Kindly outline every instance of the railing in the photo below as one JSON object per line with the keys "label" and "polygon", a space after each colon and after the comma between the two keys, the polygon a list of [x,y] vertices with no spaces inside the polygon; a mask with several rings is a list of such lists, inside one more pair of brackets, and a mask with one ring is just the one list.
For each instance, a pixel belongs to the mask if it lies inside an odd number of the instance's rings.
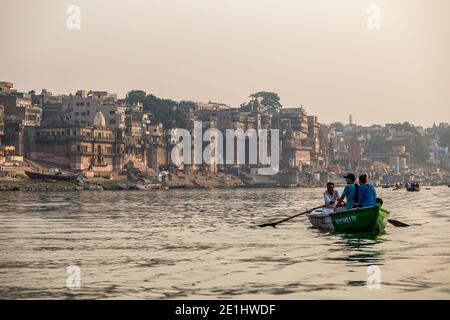
{"label": "railing", "polygon": [[116,140],[115,138],[99,137],[95,137],[79,135],[48,135],[50,136],[43,135],[45,136],[39,135],[41,136],[36,136],[34,137],[36,141],[48,141],[69,140],[81,140],[90,141],[109,142],[113,143],[117,141]]}

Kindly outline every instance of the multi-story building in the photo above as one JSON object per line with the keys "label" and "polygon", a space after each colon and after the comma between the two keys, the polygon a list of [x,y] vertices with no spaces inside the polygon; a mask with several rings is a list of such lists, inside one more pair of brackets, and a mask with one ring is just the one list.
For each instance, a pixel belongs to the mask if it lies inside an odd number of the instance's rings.
{"label": "multi-story building", "polygon": [[221,103],[209,102],[203,102],[185,101],[181,101],[180,104],[180,108],[184,111],[186,111],[186,109],[192,109],[195,113],[196,111],[215,110],[226,110],[231,108],[231,106],[226,104]]}
{"label": "multi-story building", "polygon": [[124,135],[125,151],[127,158],[127,160],[133,162],[133,166],[145,169],[148,165],[146,147],[145,138],[146,126],[150,124],[149,117],[150,113],[144,113],[142,103],[129,104],[124,101],[119,101],[119,105],[125,108],[125,126]]}
{"label": "multi-story building", "polygon": [[0,96],[0,104],[4,106],[4,131],[3,144],[14,147],[17,156],[23,156],[25,149],[26,127],[35,126],[40,126],[42,114],[42,109],[38,106],[33,105],[30,95],[12,90],[12,83],[1,82],[0,87],[2,88]]}
{"label": "multi-story building", "polygon": [[85,172],[87,175],[92,174],[109,174],[115,171],[121,171],[123,167],[124,155],[124,147],[122,139],[122,130],[114,130],[107,127],[105,119],[101,112],[97,112],[92,126],[86,127],[75,126],[71,124],[59,126],[48,125],[35,128],[33,135],[28,157],[33,160],[45,161],[68,167],[72,170]]}
{"label": "multi-story building", "polygon": [[389,158],[388,163],[391,167],[393,169],[398,173],[406,171],[409,169],[408,165],[410,158],[410,154],[406,152],[406,146],[399,145],[397,146],[392,146],[391,151],[389,154]]}
{"label": "multi-story building", "polygon": [[320,126],[318,122],[318,118],[315,116],[309,116],[307,117],[308,127],[308,139],[307,137],[308,145],[312,148],[312,152],[311,156],[315,163],[319,164],[323,164],[324,159],[321,155],[320,151],[321,151],[320,145],[319,134],[319,130]]}
{"label": "multi-story building", "polygon": [[39,107],[32,104],[31,98],[12,95],[0,95],[0,104],[4,105],[5,121],[8,122],[19,122],[25,126],[36,126],[40,125],[42,114],[42,108]]}
{"label": "multi-story building", "polygon": [[[245,156],[245,164],[238,163],[237,158],[237,143],[234,144],[234,160],[233,164],[229,163],[225,163],[228,157],[227,156],[226,140],[227,130],[232,130],[236,133],[238,129],[247,134],[252,133],[248,130],[255,130],[256,139],[259,139],[259,133],[262,128],[268,130],[272,128],[272,114],[266,111],[262,108],[256,99],[249,109],[251,111],[243,111],[237,108],[225,108],[223,104],[219,107],[205,108],[197,110],[192,113],[195,120],[203,121],[203,129],[216,128],[221,132],[223,141],[221,144],[217,142],[218,152],[220,152],[217,158],[218,162],[217,168],[211,166],[207,167],[210,172],[214,172],[219,168],[228,168],[232,167],[250,170],[252,168],[259,167],[259,152],[256,151],[256,157],[258,164],[251,163],[250,158],[255,155],[250,155],[250,153],[255,151],[250,149],[249,143],[246,143]],[[270,146],[270,140],[267,145]]]}
{"label": "multi-story building", "polygon": [[115,100],[114,96],[108,96],[107,92],[96,91],[87,93],[84,91],[79,90],[76,94],[63,101],[70,114],[70,122],[75,125],[88,126],[92,126],[97,112],[101,111],[105,118],[107,127],[111,129],[125,129],[125,114],[126,108],[118,105],[117,100]]}
{"label": "multi-story building", "polygon": [[146,130],[144,134],[147,154],[147,163],[148,167],[156,169],[167,166],[169,163],[170,156],[169,155],[170,151],[169,147],[162,123],[158,123],[154,124],[148,124],[145,130]]}
{"label": "multi-story building", "polygon": [[280,169],[295,169],[302,170],[303,166],[308,165],[306,166],[311,166],[311,147],[307,146],[302,143],[302,135],[292,129],[290,119],[284,119],[280,124],[281,134],[281,152]]}
{"label": "multi-story building", "polygon": [[10,95],[11,93],[12,87],[13,89],[13,84],[9,82],[0,82],[0,95]]}
{"label": "multi-story building", "polygon": [[284,108],[280,110],[279,116],[279,121],[286,120],[286,119],[290,121],[291,129],[295,132],[301,133],[303,135],[302,139],[306,138],[309,132],[308,119],[307,113],[303,107],[298,108]]}

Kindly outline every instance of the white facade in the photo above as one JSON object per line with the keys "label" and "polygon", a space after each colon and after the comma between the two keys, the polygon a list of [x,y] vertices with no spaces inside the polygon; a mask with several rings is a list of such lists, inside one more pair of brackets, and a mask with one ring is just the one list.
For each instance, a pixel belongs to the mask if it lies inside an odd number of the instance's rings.
{"label": "white facade", "polygon": [[71,122],[76,125],[87,126],[93,126],[96,114],[100,111],[104,115],[107,127],[111,129],[125,129],[125,107],[119,107],[117,104],[110,100],[104,101],[90,97],[74,96],[68,99],[68,108],[71,112]]}

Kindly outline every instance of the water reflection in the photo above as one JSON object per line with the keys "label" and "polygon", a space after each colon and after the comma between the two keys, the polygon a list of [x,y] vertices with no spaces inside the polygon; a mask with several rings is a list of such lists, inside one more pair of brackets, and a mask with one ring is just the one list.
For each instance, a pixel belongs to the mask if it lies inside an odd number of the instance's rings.
{"label": "water reflection", "polygon": [[[384,235],[332,235],[311,228],[306,217],[299,217],[276,228],[254,228],[256,224],[289,216],[317,205],[321,200],[321,189],[216,190],[161,192],[116,192],[4,193],[0,195],[0,298],[149,298],[154,299],[177,298],[390,298],[449,298],[450,225],[443,192],[449,192],[448,188],[433,188],[412,196],[396,191],[382,190],[386,206],[391,210],[393,218],[415,225],[409,228],[395,228],[389,225]],[[82,288],[73,292],[66,288],[66,268],[70,265],[80,266],[82,273]],[[382,272],[383,290],[368,290],[365,286],[368,266],[378,265]],[[397,208],[389,208],[390,203],[400,204]],[[431,201],[433,206],[423,205]]]}

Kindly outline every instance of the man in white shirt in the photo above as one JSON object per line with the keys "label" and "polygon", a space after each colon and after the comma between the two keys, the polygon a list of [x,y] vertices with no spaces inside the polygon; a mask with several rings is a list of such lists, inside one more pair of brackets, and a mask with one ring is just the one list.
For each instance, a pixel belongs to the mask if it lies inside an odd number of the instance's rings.
{"label": "man in white shirt", "polygon": [[330,212],[334,211],[334,208],[340,196],[338,191],[334,189],[334,183],[330,182],[328,183],[327,184],[327,190],[323,193],[324,199],[324,205],[325,205],[322,210],[324,212]]}

